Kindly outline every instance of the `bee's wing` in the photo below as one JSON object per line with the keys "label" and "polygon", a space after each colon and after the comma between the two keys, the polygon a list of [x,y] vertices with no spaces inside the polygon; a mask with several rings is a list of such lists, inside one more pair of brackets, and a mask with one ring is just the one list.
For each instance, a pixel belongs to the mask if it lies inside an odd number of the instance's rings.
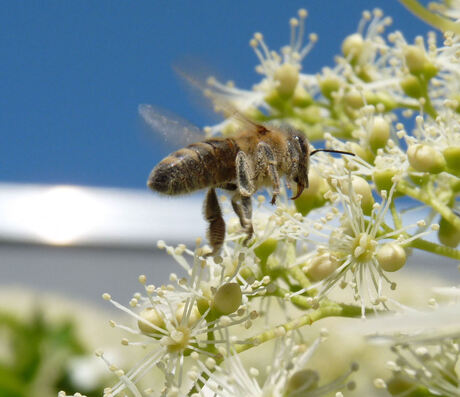
{"label": "bee's wing", "polygon": [[[203,76],[192,75],[186,72],[181,68],[176,66],[174,69],[177,74],[192,87],[199,90],[203,96],[210,100],[214,111],[223,115],[225,119],[233,119],[240,127],[246,131],[251,131],[256,132],[261,130],[261,125],[253,121],[239,111],[237,107],[233,104],[228,96],[220,90],[218,88],[214,83],[215,79],[210,75],[206,78]],[[195,68],[195,72],[201,68],[199,66]],[[201,74],[205,73],[202,69]]]}
{"label": "bee's wing", "polygon": [[186,146],[190,144],[204,139],[204,134],[200,129],[184,119],[172,113],[149,104],[142,104],[138,106],[138,111],[145,122],[154,132],[159,134],[170,144],[180,147]]}

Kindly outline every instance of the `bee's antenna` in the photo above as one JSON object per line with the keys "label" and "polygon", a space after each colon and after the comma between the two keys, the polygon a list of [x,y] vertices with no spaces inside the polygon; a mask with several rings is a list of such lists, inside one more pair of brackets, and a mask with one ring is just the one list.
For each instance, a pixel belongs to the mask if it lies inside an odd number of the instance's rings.
{"label": "bee's antenna", "polygon": [[341,151],[329,149],[315,149],[317,150],[313,150],[310,154],[310,156],[313,155],[318,152],[327,152],[343,154],[348,155],[355,156],[355,154],[350,152]]}

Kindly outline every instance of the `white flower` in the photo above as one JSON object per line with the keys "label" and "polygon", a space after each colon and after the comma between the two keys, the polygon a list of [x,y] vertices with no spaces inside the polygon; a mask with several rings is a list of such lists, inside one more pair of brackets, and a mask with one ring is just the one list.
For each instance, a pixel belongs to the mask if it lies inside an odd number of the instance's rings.
{"label": "white flower", "polygon": [[[258,109],[272,110],[268,96],[286,96],[297,95],[303,98],[309,95],[314,95],[319,91],[316,76],[301,73],[303,59],[308,55],[317,39],[317,34],[310,34],[308,43],[304,46],[305,21],[307,14],[307,10],[301,9],[298,13],[299,18],[290,19],[291,33],[290,45],[284,47],[278,52],[269,49],[261,33],[255,33],[250,43],[260,63],[255,70],[264,77],[259,83],[254,85],[252,90],[237,89],[232,82],[224,84],[211,77],[207,82],[207,87],[203,91],[215,102],[217,110],[225,110],[229,106],[242,113],[250,115]],[[232,128],[232,119],[227,119],[221,123],[204,129],[209,136]]]}
{"label": "white flower", "polygon": [[[385,223],[385,218],[392,202],[397,182],[396,179],[389,193],[381,191],[382,203],[374,203],[370,212],[370,216],[365,215],[366,208],[363,204],[363,194],[358,190],[362,189],[361,184],[354,183],[350,175],[340,179],[333,179],[331,183],[336,188],[336,193],[329,192],[329,198],[343,207],[343,215],[340,220],[340,227],[329,226],[326,220],[318,225],[319,229],[325,232],[329,230],[330,234],[324,236],[328,238],[327,244],[316,242],[317,250],[309,256],[307,262],[319,258],[336,263],[336,267],[331,274],[319,282],[295,292],[291,296],[302,294],[310,290],[318,289],[318,294],[314,299],[318,300],[326,297],[329,290],[337,285],[343,288],[351,288],[354,295],[354,300],[360,303],[362,316],[365,317],[366,307],[370,304],[388,309],[387,303],[388,299],[384,294],[383,285],[388,284],[391,289],[395,289],[397,285],[388,278],[387,272],[396,271],[406,263],[406,254],[404,247],[413,240],[432,231],[424,231],[411,235],[407,235],[407,230],[414,227],[425,225],[424,220],[392,231]],[[433,229],[437,229],[437,225],[433,225]]]}
{"label": "white flower", "polygon": [[383,317],[383,322],[379,320],[369,322],[368,326],[376,332],[368,338],[371,342],[379,344],[387,344],[391,346],[391,351],[396,355],[396,359],[387,363],[388,368],[393,372],[393,378],[387,381],[379,379],[374,384],[380,388],[391,388],[392,395],[406,395],[420,388],[426,388],[431,394],[451,397],[460,396],[459,379],[456,369],[459,363],[460,347],[460,324],[458,320],[459,303],[449,305],[439,306],[430,312],[420,312],[414,311],[398,317],[392,316]]}
{"label": "white flower", "polygon": [[344,388],[354,389],[354,382],[347,382],[348,376],[359,368],[353,363],[349,371],[330,383],[319,386],[320,377],[317,371],[306,368],[308,362],[320,342],[320,337],[308,348],[304,345],[295,343],[293,337],[289,335],[277,340],[274,357],[271,364],[267,368],[265,380],[262,384],[257,380],[258,370],[254,368],[246,369],[243,364],[239,355],[231,351],[228,345],[227,356],[222,364],[218,366],[214,366],[210,369],[201,362],[197,363],[202,373],[207,375],[208,379],[201,379],[205,384],[205,389],[211,390],[216,397],[231,397],[235,396],[250,397],[269,397],[300,396],[317,397],[329,394]]}

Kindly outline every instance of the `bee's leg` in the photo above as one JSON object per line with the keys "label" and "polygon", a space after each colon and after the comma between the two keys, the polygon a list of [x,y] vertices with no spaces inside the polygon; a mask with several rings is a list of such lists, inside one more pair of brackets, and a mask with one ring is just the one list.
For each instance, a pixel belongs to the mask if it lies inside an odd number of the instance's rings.
{"label": "bee's leg", "polygon": [[267,172],[272,182],[273,188],[273,193],[271,201],[272,206],[276,202],[276,198],[280,192],[280,181],[278,172],[276,167],[277,163],[274,155],[272,150],[268,144],[262,142],[257,145],[256,159],[256,174],[258,175],[262,172]]}
{"label": "bee's leg", "polygon": [[252,167],[247,156],[243,151],[239,151],[236,157],[236,174],[237,184],[239,192],[242,197],[249,197],[254,193],[255,189],[251,176],[252,172]]}
{"label": "bee's leg", "polygon": [[209,222],[209,227],[207,233],[207,237],[210,244],[212,248],[212,252],[206,256],[213,256],[217,254],[220,250],[223,244],[225,237],[225,222],[222,216],[222,213],[215,190],[216,189],[209,189],[205,199],[204,206],[204,215],[205,219]]}
{"label": "bee's leg", "polygon": [[238,193],[235,193],[232,198],[231,202],[233,210],[237,215],[239,219],[241,225],[244,231],[248,235],[244,241],[245,245],[251,238],[253,234],[252,215],[252,206],[251,197],[246,197],[242,196]]}

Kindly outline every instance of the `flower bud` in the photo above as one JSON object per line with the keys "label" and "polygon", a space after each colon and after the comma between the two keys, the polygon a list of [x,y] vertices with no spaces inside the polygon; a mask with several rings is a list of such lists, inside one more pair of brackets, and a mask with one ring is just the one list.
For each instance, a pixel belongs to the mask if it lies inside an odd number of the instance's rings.
{"label": "flower bud", "polygon": [[394,272],[402,268],[406,262],[407,257],[404,248],[399,245],[395,243],[386,243],[379,248],[376,254],[376,258],[381,268],[385,271],[390,272]]}
{"label": "flower bud", "polygon": [[353,89],[350,90],[345,94],[344,99],[345,104],[354,109],[358,109],[364,106],[364,104],[363,95],[357,90],[353,88]]}
{"label": "flower bud", "polygon": [[294,202],[296,209],[304,216],[309,213],[312,209],[320,207],[324,205],[325,201],[324,195],[328,189],[328,185],[326,181],[321,177],[314,170],[310,170],[309,175],[309,187],[305,189],[299,197]]}
{"label": "flower bud", "polygon": [[380,104],[384,106],[384,111],[389,111],[393,109],[398,105],[394,98],[386,93],[382,92],[376,93],[368,91],[365,91],[364,94],[367,104],[376,106]]}
{"label": "flower bud", "polygon": [[238,309],[242,302],[242,294],[240,286],[238,283],[226,283],[219,288],[214,296],[213,301],[213,307],[221,314],[226,315],[230,314],[234,312]]}
{"label": "flower bud", "polygon": [[257,257],[261,260],[262,264],[265,264],[268,258],[275,250],[277,246],[277,240],[274,238],[270,238],[266,240],[261,244],[254,249],[254,252]]}
{"label": "flower bud", "polygon": [[319,377],[318,372],[310,369],[304,369],[294,373],[287,382],[286,387],[287,394],[289,395],[296,392],[301,390],[303,396],[307,392],[315,389],[318,385],[319,381]]}
{"label": "flower bud", "polygon": [[291,96],[296,88],[299,78],[299,72],[298,67],[289,63],[284,63],[275,71],[274,75],[274,79],[279,83],[277,87],[278,92],[283,96]]}
{"label": "flower bud", "polygon": [[337,259],[333,256],[328,253],[324,253],[315,256],[311,261],[308,268],[307,273],[310,279],[315,282],[319,281],[324,279],[330,275],[339,267],[339,263]]}
{"label": "flower bud", "polygon": [[[365,215],[370,215],[373,207],[374,201],[371,188],[367,181],[361,177],[356,176],[352,176],[352,186],[354,193],[361,196],[361,207]],[[345,194],[349,194],[348,183],[349,182],[345,181],[341,184],[342,189]]]}
{"label": "flower bud", "polygon": [[394,168],[388,168],[383,170],[379,169],[375,169],[377,170],[373,172],[372,178],[377,188],[378,193],[379,192],[383,190],[389,192],[393,184],[392,178],[396,175],[398,171]]}
{"label": "flower bud", "polygon": [[153,325],[151,326],[142,321],[138,320],[138,326],[141,332],[146,333],[154,333],[159,331],[153,327],[154,326],[160,328],[164,328],[165,324],[162,316],[155,308],[151,307],[147,307],[147,308],[141,311],[140,316],[145,320]]}
{"label": "flower bud", "polygon": [[266,103],[267,103],[272,107],[277,109],[281,109],[285,106],[285,101],[281,96],[277,89],[273,89],[268,92],[264,99]]}
{"label": "flower bud", "polygon": [[416,170],[420,172],[427,172],[433,174],[437,174],[445,170],[446,162],[443,155],[438,151],[434,148],[428,145],[424,144],[414,144],[409,146],[407,153],[408,159],[411,166]]}
{"label": "flower bud", "polygon": [[306,107],[312,104],[313,103],[313,99],[311,95],[305,90],[305,88],[298,84],[295,88],[292,101],[293,106],[298,107]]}
{"label": "flower bud", "polygon": [[209,306],[209,300],[205,298],[201,298],[197,299],[197,307],[199,311],[200,314],[202,315],[208,310]]}
{"label": "flower bud", "polygon": [[395,374],[395,376],[386,382],[386,387],[388,392],[391,396],[404,395],[404,394],[408,395],[412,392],[414,388],[414,384],[401,376],[399,374]]}
{"label": "flower bud", "polygon": [[296,112],[303,120],[305,123],[310,124],[317,124],[321,122],[323,118],[321,114],[321,109],[319,106],[313,105],[308,106],[308,107],[300,109]]}
{"label": "flower bud", "polygon": [[[185,323],[185,326],[190,327],[192,327],[200,320],[201,316],[200,312],[197,307],[198,306],[194,305],[191,311],[188,315],[188,321],[186,325]],[[175,313],[177,324],[181,324],[184,313],[185,305],[184,303],[180,303],[177,308]]]}
{"label": "flower bud", "polygon": [[453,147],[449,147],[443,151],[443,155],[449,168],[457,172],[460,172],[460,147],[458,146],[451,146]]}
{"label": "flower bud", "polygon": [[346,37],[342,44],[342,52],[346,58],[353,60],[357,60],[363,50],[364,42],[362,35],[358,33],[350,35]]}
{"label": "flower bud", "polygon": [[325,97],[331,99],[332,97],[332,93],[338,91],[341,85],[341,82],[339,78],[333,75],[329,75],[321,80],[320,83],[320,87],[321,91]]}
{"label": "flower bud", "polygon": [[374,155],[372,152],[361,145],[355,142],[351,142],[350,144],[349,142],[350,147],[350,151],[364,160],[369,163],[372,164],[374,159]]}
{"label": "flower bud", "polygon": [[402,89],[403,89],[404,93],[410,97],[418,99],[423,96],[423,91],[422,87],[418,78],[413,75],[406,75],[402,80],[400,84]]}
{"label": "flower bud", "polygon": [[411,74],[419,74],[423,71],[425,63],[429,62],[428,61],[424,50],[419,47],[412,45],[408,45],[404,50],[404,55],[407,66]]}
{"label": "flower bud", "polygon": [[459,245],[460,241],[460,229],[458,229],[444,218],[441,218],[439,225],[438,236],[441,243],[445,245],[450,247],[455,248]]}
{"label": "flower bud", "polygon": [[384,147],[390,136],[390,123],[382,117],[378,116],[374,118],[373,125],[370,132],[369,141],[371,148],[375,152],[380,148]]}

